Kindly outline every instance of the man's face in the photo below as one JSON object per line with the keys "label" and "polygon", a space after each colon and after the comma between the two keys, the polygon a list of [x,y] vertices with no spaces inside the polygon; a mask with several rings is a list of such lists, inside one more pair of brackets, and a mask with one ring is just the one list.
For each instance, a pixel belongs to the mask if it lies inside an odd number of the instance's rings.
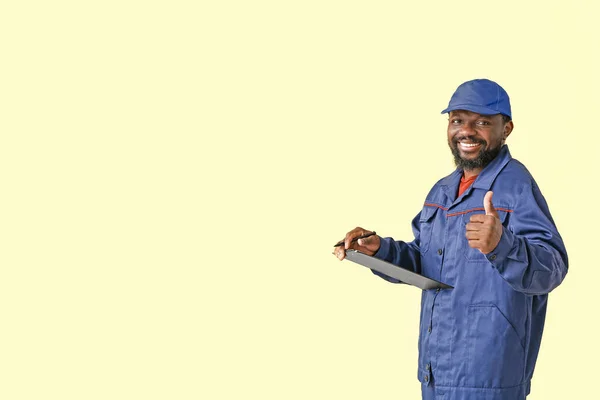
{"label": "man's face", "polygon": [[448,130],[448,144],[454,156],[455,162],[457,166],[466,170],[472,170],[479,171],[495,158],[499,152],[504,141],[512,131],[513,125],[512,121],[505,123],[501,114],[492,115],[484,115],[462,110],[450,111],[449,117]]}

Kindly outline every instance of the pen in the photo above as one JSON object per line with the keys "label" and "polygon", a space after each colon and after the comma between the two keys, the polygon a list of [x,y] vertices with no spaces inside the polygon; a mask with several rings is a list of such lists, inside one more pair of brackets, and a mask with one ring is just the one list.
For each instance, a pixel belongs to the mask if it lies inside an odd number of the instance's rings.
{"label": "pen", "polygon": [[[353,239],[351,243],[353,243],[359,240],[359,239],[363,239],[374,235],[377,233],[374,231]],[[343,245],[345,241],[343,239],[336,244],[333,246],[336,247]]]}

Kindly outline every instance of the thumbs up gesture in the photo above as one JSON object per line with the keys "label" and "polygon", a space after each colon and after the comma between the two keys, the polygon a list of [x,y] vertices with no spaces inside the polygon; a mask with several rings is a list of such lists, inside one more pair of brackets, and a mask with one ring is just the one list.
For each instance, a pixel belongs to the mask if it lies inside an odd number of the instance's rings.
{"label": "thumbs up gesture", "polygon": [[492,201],[493,191],[488,191],[484,198],[484,204],[485,214],[476,214],[471,216],[470,221],[466,226],[466,236],[470,247],[479,249],[483,254],[487,254],[494,250],[500,241],[503,227],[497,212],[494,207]]}

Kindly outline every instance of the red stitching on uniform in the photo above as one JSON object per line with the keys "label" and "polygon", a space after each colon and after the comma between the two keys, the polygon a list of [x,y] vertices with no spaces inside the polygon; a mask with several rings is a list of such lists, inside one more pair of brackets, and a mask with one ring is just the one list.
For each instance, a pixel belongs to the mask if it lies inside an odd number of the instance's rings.
{"label": "red stitching on uniform", "polygon": [[[485,209],[483,208],[475,208],[467,210],[464,211],[447,214],[446,217],[450,217],[454,216],[461,215],[476,211],[485,211]],[[449,209],[447,208],[437,204],[431,203],[424,203],[425,206],[436,207],[446,211]],[[514,210],[509,209],[505,208],[494,208],[498,211],[502,211],[510,213],[512,213]]]}
{"label": "red stitching on uniform", "polygon": [[430,203],[426,203],[423,205],[427,206],[436,207],[442,209],[446,211],[449,209],[442,206],[436,204]]}
{"label": "red stitching on uniform", "polygon": [[[447,214],[447,217],[455,216],[465,214],[476,211],[485,211],[485,209],[483,208],[473,208],[475,209],[471,209],[459,212]],[[514,211],[509,209],[503,208],[494,208],[498,211],[502,211],[510,213]]]}

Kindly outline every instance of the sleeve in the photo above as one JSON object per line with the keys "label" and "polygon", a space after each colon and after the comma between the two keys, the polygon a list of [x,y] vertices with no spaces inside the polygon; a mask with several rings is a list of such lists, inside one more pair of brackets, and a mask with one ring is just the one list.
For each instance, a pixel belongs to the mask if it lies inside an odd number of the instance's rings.
{"label": "sleeve", "polygon": [[[404,268],[420,273],[421,269],[420,250],[419,245],[420,223],[420,218],[421,212],[412,220],[412,227],[415,238],[412,242],[396,241],[392,237],[381,238],[381,245],[374,257],[378,258]],[[399,280],[388,276],[377,271],[370,270],[376,275],[392,283],[404,283]]]}
{"label": "sleeve", "polygon": [[558,232],[550,213],[546,201],[535,183],[526,187],[521,194],[507,227],[504,227],[500,241],[495,249],[485,256],[502,277],[514,290],[531,295],[539,295],[548,293],[558,286],[566,276],[568,269],[568,259],[566,250],[562,239]]}

